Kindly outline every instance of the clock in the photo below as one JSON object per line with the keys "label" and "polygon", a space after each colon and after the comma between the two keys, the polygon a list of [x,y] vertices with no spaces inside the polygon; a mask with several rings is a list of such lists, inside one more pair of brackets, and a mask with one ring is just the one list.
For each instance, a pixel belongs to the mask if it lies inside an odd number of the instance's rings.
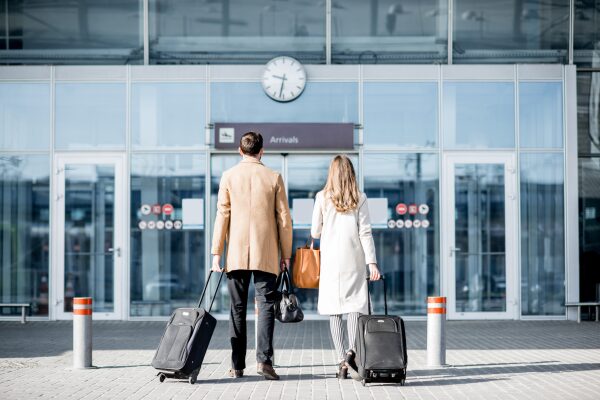
{"label": "clock", "polygon": [[297,60],[291,57],[285,56],[281,56],[272,59],[266,65],[262,77],[262,87],[266,94],[272,99],[279,102],[288,102],[294,100],[300,96],[304,89],[306,84],[306,73],[302,64]]}

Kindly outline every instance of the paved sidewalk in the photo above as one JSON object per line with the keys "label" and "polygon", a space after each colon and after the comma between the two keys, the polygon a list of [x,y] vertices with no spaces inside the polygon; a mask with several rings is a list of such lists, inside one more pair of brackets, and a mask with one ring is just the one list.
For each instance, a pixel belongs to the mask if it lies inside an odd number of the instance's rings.
{"label": "paved sidewalk", "polygon": [[[30,322],[25,325],[14,322],[0,322],[0,399],[60,398],[95,399],[306,399],[384,399],[600,399],[600,323],[590,322],[581,323],[545,321],[541,322],[449,322],[447,360],[452,366],[431,371],[425,367],[426,324],[422,322],[407,322],[409,354],[409,372],[406,387],[389,384],[372,384],[365,388],[353,380],[340,381],[335,378],[334,356],[327,321],[305,321],[299,324],[276,324],[276,366],[283,380],[269,383],[256,375],[253,351],[249,351],[247,377],[234,381],[225,376],[229,366],[229,351],[226,322],[219,322],[197,383],[193,386],[184,381],[169,380],[160,384],[150,363],[164,327],[163,322],[95,322],[94,326],[94,363],[99,369],[78,371],[71,370],[72,326],[70,322]],[[249,323],[249,346],[253,347],[253,326]]]}

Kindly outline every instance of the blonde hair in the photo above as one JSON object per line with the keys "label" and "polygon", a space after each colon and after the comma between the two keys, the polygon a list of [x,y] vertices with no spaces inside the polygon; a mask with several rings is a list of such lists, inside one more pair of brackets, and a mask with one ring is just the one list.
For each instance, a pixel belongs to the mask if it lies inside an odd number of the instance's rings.
{"label": "blonde hair", "polygon": [[360,198],[355,172],[351,161],[346,155],[336,155],[333,159],[330,164],[326,185],[323,190],[326,197],[330,198],[338,212],[347,212],[357,208]]}

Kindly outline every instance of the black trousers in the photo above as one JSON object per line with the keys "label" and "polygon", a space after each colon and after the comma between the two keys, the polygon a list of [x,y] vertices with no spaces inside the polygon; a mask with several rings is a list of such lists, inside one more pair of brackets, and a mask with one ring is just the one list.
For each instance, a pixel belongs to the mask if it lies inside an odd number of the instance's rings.
{"label": "black trousers", "polygon": [[258,342],[256,358],[258,362],[272,365],[274,322],[274,304],[277,288],[276,283],[277,275],[261,271],[237,270],[227,273],[228,280],[227,284],[231,300],[230,320],[229,325],[230,340],[232,349],[232,368],[238,370],[244,370],[247,345],[247,335],[246,322],[248,291],[251,278],[253,276],[258,307]]}

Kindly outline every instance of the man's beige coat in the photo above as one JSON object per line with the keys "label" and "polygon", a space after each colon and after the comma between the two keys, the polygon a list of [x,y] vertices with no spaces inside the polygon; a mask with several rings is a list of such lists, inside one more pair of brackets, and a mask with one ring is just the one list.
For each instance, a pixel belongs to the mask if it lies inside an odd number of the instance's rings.
{"label": "man's beige coat", "polygon": [[284,184],[280,174],[269,169],[256,159],[248,157],[243,159],[239,164],[223,173],[219,188],[216,220],[215,221],[211,253],[221,255],[227,240],[226,271],[241,270],[259,270],[279,275],[280,252],[282,258],[290,258],[292,251],[292,223]]}

